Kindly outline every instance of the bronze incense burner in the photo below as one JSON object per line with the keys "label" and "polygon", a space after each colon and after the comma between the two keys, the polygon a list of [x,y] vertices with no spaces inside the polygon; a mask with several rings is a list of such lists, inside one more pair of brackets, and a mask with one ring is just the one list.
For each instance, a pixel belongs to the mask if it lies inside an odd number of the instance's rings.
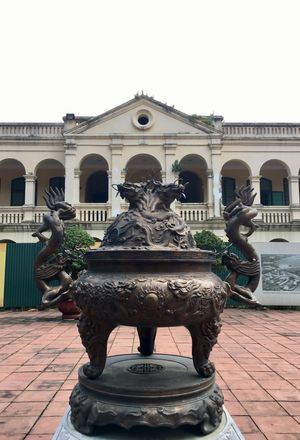
{"label": "bronze incense burner", "polygon": [[[119,215],[106,232],[102,248],[86,253],[88,270],[84,271],[72,287],[73,298],[82,312],[78,326],[81,338],[91,361],[79,370],[79,383],[75,386],[70,399],[72,423],[79,432],[92,435],[95,427],[113,424],[129,429],[134,426],[165,427],[175,428],[181,425],[196,425],[199,433],[206,434],[215,430],[221,422],[223,399],[222,393],[215,383],[215,368],[209,357],[221,328],[220,317],[228,296],[233,294],[234,285],[220,280],[210,269],[215,260],[213,252],[197,249],[189,229],[181,218],[170,209],[171,202],[183,196],[185,186],[180,184],[163,184],[154,180],[143,183],[125,183],[117,186],[120,196],[130,202],[128,211]],[[185,326],[192,336],[192,361],[185,357],[153,354],[157,327]],[[107,344],[110,333],[119,325],[136,327],[140,338],[139,354],[107,357]],[[240,201],[239,207],[251,209]],[[255,301],[248,292],[247,301]],[[242,212],[235,209],[234,214]]]}

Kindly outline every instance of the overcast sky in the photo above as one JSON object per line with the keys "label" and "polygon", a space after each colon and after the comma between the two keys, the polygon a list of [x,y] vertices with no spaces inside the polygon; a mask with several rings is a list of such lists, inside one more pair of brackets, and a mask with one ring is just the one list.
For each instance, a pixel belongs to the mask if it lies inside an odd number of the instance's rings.
{"label": "overcast sky", "polygon": [[222,114],[227,122],[300,122],[300,0],[292,0],[104,0],[1,0],[0,5],[0,77],[1,81],[0,122],[59,122],[65,113],[88,116],[95,116],[133,98],[134,94],[141,91],[184,112],[191,114]]}

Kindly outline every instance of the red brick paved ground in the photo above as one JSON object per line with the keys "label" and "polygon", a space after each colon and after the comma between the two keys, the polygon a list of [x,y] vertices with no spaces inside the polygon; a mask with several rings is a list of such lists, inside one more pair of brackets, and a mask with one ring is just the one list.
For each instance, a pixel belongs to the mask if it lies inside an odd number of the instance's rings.
{"label": "red brick paved ground", "polygon": [[[223,327],[218,346],[214,349],[212,357],[216,364],[218,372],[217,381],[222,388],[224,393],[226,406],[240,428],[247,440],[300,440],[300,313],[295,311],[255,311],[232,309],[226,309],[223,315]],[[66,408],[70,392],[76,382],[78,367],[87,360],[79,338],[75,322],[62,322],[58,311],[39,312],[35,311],[19,312],[0,312],[0,440],[10,438],[16,440],[50,440]],[[190,337],[183,327],[159,329],[156,346],[157,352],[187,355],[191,353]],[[117,329],[110,337],[109,354],[115,354],[135,352],[138,342],[135,329],[125,327]]]}

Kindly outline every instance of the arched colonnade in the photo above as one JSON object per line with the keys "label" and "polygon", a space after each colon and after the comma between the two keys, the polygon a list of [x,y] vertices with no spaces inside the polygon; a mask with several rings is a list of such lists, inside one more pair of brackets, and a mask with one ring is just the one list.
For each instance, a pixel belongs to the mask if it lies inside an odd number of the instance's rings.
{"label": "arched colonnade", "polygon": [[289,168],[284,162],[276,159],[270,160],[263,163],[260,168],[259,175],[253,176],[249,165],[240,160],[231,160],[225,163],[221,169],[222,191],[222,204],[227,205],[233,198],[235,189],[243,185],[251,185],[256,193],[255,204],[265,206],[278,206],[299,205],[300,201],[299,197],[300,189],[300,169],[297,176],[291,176]]}
{"label": "arched colonnade", "polygon": [[[73,198],[72,203],[89,204],[100,204],[113,203],[114,195],[111,188],[113,183],[118,183],[123,180],[134,182],[153,178],[157,180],[168,181],[178,179],[187,184],[185,200],[181,200],[182,205],[187,204],[206,204],[210,210],[209,217],[213,216],[213,205],[216,201],[213,188],[213,173],[204,158],[196,154],[185,154],[178,162],[173,155],[173,162],[162,164],[159,159],[150,154],[136,154],[129,158],[125,164],[119,165],[118,180],[114,180],[114,164],[110,163],[102,156],[98,154],[88,154],[74,167],[69,186],[73,192]],[[224,163],[220,170],[222,203],[226,204],[232,199],[235,188],[245,184],[251,184],[257,194],[255,203],[264,206],[276,206],[299,205],[299,174],[292,177],[289,168],[285,163],[276,159],[267,161],[261,164],[259,176],[253,176],[251,168],[247,163],[237,159],[233,159]],[[43,197],[44,190],[53,187],[64,188],[68,181],[67,167],[57,160],[48,158],[38,163],[32,173],[28,172],[20,161],[15,159],[6,159],[0,162],[0,206],[41,206],[45,204]]]}

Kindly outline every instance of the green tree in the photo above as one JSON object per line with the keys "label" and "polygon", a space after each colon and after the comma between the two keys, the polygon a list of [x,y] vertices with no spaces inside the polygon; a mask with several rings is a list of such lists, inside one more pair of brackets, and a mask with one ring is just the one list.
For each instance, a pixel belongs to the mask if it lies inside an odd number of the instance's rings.
{"label": "green tree", "polygon": [[197,247],[204,250],[208,250],[213,251],[216,255],[216,263],[214,269],[218,271],[223,268],[221,261],[221,255],[228,245],[227,243],[226,243],[212,232],[208,230],[202,230],[201,232],[197,232],[194,236],[195,241]]}
{"label": "green tree", "polygon": [[172,172],[175,173],[179,173],[182,169],[180,162],[177,160],[176,159],[172,165]]}
{"label": "green tree", "polygon": [[63,242],[58,252],[63,255],[68,257],[67,261],[67,265],[66,269],[69,272],[73,279],[77,279],[78,273],[86,267],[86,263],[84,257],[84,255],[95,242],[94,238],[90,236],[87,232],[75,226],[66,227]]}

